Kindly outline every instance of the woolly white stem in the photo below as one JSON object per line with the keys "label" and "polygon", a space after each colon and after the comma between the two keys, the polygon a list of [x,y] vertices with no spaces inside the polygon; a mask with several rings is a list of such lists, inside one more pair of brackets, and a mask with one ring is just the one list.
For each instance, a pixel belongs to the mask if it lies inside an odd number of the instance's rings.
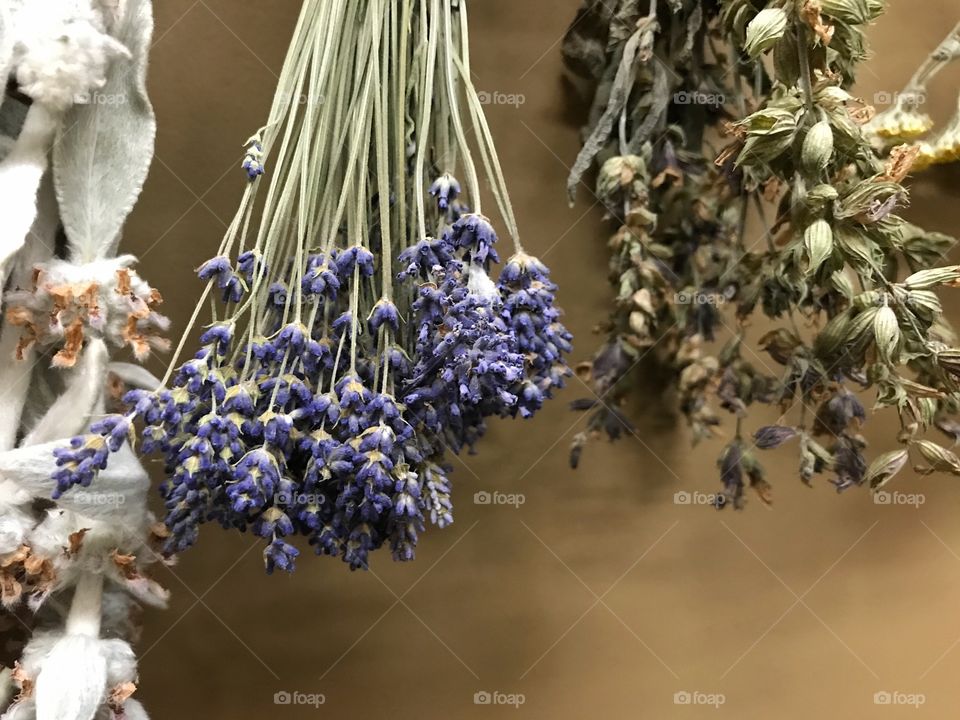
{"label": "woolly white stem", "polygon": [[0,278],[5,282],[9,269],[10,261],[23,246],[27,235],[36,218],[37,212],[37,193],[48,164],[48,153],[58,126],[60,115],[39,103],[34,103],[28,112],[21,132],[13,149],[0,165],[0,197],[2,201],[0,217]]}
{"label": "woolly white stem", "polygon": [[16,693],[16,687],[12,678],[12,670],[9,668],[4,668],[0,670],[0,707],[7,707],[10,703]]}
{"label": "woolly white stem", "polygon": [[0,363],[4,364],[0,372],[3,400],[0,404],[0,452],[11,449],[15,446],[22,412],[25,404],[31,378],[34,359],[34,351],[32,347],[25,351],[23,361],[17,363],[13,360],[16,347],[21,337],[21,328],[8,323],[0,330]]}
{"label": "woolly white stem", "polygon": [[103,578],[100,574],[91,572],[83,572],[78,580],[69,613],[66,622],[66,635],[82,636],[92,638],[99,638],[102,612],[101,608],[103,591]]}

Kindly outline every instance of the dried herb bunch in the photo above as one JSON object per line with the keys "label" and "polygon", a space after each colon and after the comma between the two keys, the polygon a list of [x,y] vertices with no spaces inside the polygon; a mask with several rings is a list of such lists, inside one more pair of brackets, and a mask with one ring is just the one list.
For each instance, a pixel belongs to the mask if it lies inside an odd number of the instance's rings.
{"label": "dried herb bunch", "polygon": [[[562,355],[570,349],[546,266],[523,251],[491,136],[471,82],[466,4],[455,0],[305,1],[267,125],[249,141],[243,165],[250,183],[219,251],[198,270],[207,285],[190,326],[214,297],[213,316],[194,358],[169,371],[160,390],[129,394],[130,413],[108,417],[59,453],[58,494],[92,482],[113,451],[133,435],[135,419],[145,422],[143,450],[163,454],[169,478],[162,487],[167,509],[167,552],[179,552],[196,542],[200,525],[209,521],[264,537],[266,569],[292,570],[299,551],[289,540],[303,535],[319,554],[339,556],[353,568],[367,568],[369,552],[388,543],[397,560],[410,560],[426,520],[443,527],[453,521],[447,452],[473,448],[489,417],[531,417],[568,372]],[[480,163],[513,243],[511,254],[497,277],[497,233],[481,211]],[[476,130],[476,160],[466,130]],[[462,166],[463,185],[454,177]]]}
{"label": "dried herb bunch", "polygon": [[[958,352],[935,290],[960,284],[960,267],[938,267],[954,240],[907,223],[896,212],[908,202],[903,184],[920,149],[900,144],[881,157],[864,131],[875,110],[847,92],[867,51],[864,28],[884,11],[880,0],[724,0],[720,2],[625,0],[612,9],[591,1],[567,38],[566,53],[572,69],[587,72],[598,88],[588,137],[571,179],[572,190],[595,158],[599,167],[597,194],[619,226],[611,242],[613,279],[619,292],[606,343],[585,370],[599,396],[624,397],[631,372],[648,352],[671,370],[696,440],[708,436],[720,421],[713,404],[735,415],[737,431],[718,461],[724,490],[718,503],[742,507],[747,482],[768,502],[772,494],[756,452],[795,442],[801,479],[809,484],[818,473],[830,473],[838,490],[863,483],[878,489],[912,459],[921,472],[960,472],[960,458],[922,435],[935,425],[956,439]],[[901,422],[900,449],[883,453],[868,465],[859,426],[867,416],[858,394],[875,392],[877,405],[896,407]],[[778,406],[782,420],[744,436],[748,406],[757,402]],[[592,430],[613,426],[616,402],[602,402],[590,420]],[[720,328],[726,340],[716,357],[705,355],[704,345]],[[746,241],[750,215],[757,216],[765,232],[759,243]],[[761,317],[774,328],[751,340],[747,331]],[[710,142],[718,129],[729,139],[718,154]],[[576,461],[586,436],[573,444]],[[597,407],[598,402],[582,401],[577,407]]]}

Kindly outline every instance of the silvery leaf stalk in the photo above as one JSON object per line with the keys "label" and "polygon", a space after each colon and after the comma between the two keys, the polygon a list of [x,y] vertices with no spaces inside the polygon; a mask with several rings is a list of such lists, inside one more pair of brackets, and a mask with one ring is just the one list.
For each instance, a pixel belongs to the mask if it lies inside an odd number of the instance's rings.
{"label": "silvery leaf stalk", "polygon": [[5,623],[0,699],[5,720],[134,720],[147,718],[141,704],[130,697],[136,689],[136,659],[129,642],[137,631],[131,615],[140,604],[164,607],[168,593],[146,575],[146,567],[160,556],[152,549],[154,519],[146,507],[149,479],[128,443],[122,443],[96,491],[83,490],[51,502],[56,487],[54,450],[102,418],[124,384],[155,387],[157,379],[119,354],[129,347],[138,361],[165,344],[159,336],[167,321],[156,311],[161,297],[137,275],[133,256],[116,256],[123,224],[143,185],[153,152],[155,122],[144,84],[152,23],[151,0],[62,0],[42,3],[13,0],[0,4],[0,63],[13,88],[0,102],[0,127],[7,129],[0,143],[0,269],[4,315],[0,332],[0,592]]}
{"label": "silvery leaf stalk", "polygon": [[[367,568],[370,552],[388,543],[396,560],[410,560],[427,521],[442,527],[453,521],[447,453],[474,448],[489,417],[531,417],[568,373],[563,356],[570,348],[545,265],[523,251],[492,138],[471,80],[466,2],[455,0],[309,0],[304,2],[267,123],[247,141],[243,166],[248,182],[237,213],[216,253],[197,272],[206,285],[187,331],[200,321],[206,325],[194,358],[178,364],[189,337],[184,334],[162,388],[128,394],[129,413],[111,416],[57,455],[57,496],[67,498],[81,486],[97,487],[112,464],[111,453],[133,437],[136,422],[144,422],[142,451],[163,455],[168,477],[161,490],[167,506],[167,554],[195,544],[202,524],[210,522],[263,537],[265,569],[292,570],[300,551],[292,541],[303,536],[317,553],[339,557],[353,568]],[[498,275],[497,233],[483,211],[482,176],[511,240],[510,254]]]}

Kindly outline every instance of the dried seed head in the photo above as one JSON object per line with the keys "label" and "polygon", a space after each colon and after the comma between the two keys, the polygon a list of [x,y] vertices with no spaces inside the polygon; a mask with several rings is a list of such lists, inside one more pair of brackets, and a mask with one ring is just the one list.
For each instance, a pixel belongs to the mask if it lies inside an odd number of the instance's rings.
{"label": "dried seed head", "polygon": [[868,468],[865,479],[873,490],[879,490],[903,468],[909,459],[909,453],[905,448],[885,453],[874,460]]}
{"label": "dried seed head", "polygon": [[926,462],[930,465],[929,472],[945,472],[960,475],[960,460],[955,453],[942,447],[935,443],[925,440],[919,440],[913,442],[910,446],[918,451]]}
{"label": "dried seed head", "polygon": [[828,120],[821,120],[811,127],[804,139],[801,154],[801,161],[805,170],[812,173],[822,172],[829,164],[834,152],[834,139],[833,130]]}
{"label": "dried seed head", "polygon": [[804,243],[807,253],[808,264],[807,275],[813,275],[831,255],[833,251],[833,233],[829,222],[823,219],[818,219],[809,225],[804,233]]}
{"label": "dried seed head", "polygon": [[887,305],[883,307],[879,308],[874,318],[873,329],[877,350],[882,360],[888,363],[895,362],[900,338],[899,322],[893,309]]}

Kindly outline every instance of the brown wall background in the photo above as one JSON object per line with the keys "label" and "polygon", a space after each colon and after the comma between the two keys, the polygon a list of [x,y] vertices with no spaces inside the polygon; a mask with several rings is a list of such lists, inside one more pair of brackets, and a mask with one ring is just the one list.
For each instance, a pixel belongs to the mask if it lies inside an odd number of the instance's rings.
{"label": "brown wall background", "polygon": [[[591,445],[579,472],[567,468],[566,447],[583,420],[565,409],[566,402],[585,393],[576,382],[532,423],[495,424],[477,456],[455,460],[456,525],[426,532],[416,563],[395,566],[385,553],[368,573],[350,573],[339,562],[305,555],[295,576],[264,576],[257,542],[210,527],[177,567],[160,575],[174,595],[169,611],[145,613],[140,694],[154,719],[339,718],[667,718],[952,717],[960,697],[960,526],[960,485],[949,478],[905,477],[897,489],[926,496],[921,508],[874,505],[865,490],[837,496],[824,481],[812,491],[798,483],[789,452],[768,457],[777,503],[768,511],[755,502],[739,514],[673,504],[676,490],[715,492],[718,441],[690,450],[688,432],[671,411],[670,399],[651,397],[632,409],[639,438]],[[159,3],[150,84],[160,123],[156,162],[126,234],[127,251],[141,254],[143,274],[164,292],[170,316],[181,328],[200,288],[191,270],[213,253],[242,193],[241,144],[264,121],[299,5],[295,0],[164,0]],[[490,106],[488,112],[528,248],[551,264],[576,342],[575,361],[588,358],[596,345],[590,329],[607,313],[606,256],[599,212],[583,194],[573,210],[564,203],[565,173],[578,148],[579,110],[570,108],[559,59],[559,42],[580,0],[478,0],[471,4],[476,85],[481,90],[523,94],[523,106]],[[960,15],[956,0],[891,0],[891,11],[872,31],[876,57],[862,74],[861,95],[900,89],[921,59]],[[935,230],[960,232],[959,168],[944,168],[915,182],[911,215]],[[932,113],[943,122],[954,108],[960,67],[940,76],[929,98]],[[519,509],[473,505],[479,490],[523,493],[527,502]],[[472,699],[478,690],[525,694],[522,708],[476,706]],[[921,709],[874,706],[876,691],[924,693]],[[724,694],[721,708],[674,705],[675,691]],[[321,708],[274,705],[274,692],[323,693]],[[892,434],[891,417],[870,421],[869,435],[882,441]],[[945,301],[951,318],[960,319],[960,295]]]}

